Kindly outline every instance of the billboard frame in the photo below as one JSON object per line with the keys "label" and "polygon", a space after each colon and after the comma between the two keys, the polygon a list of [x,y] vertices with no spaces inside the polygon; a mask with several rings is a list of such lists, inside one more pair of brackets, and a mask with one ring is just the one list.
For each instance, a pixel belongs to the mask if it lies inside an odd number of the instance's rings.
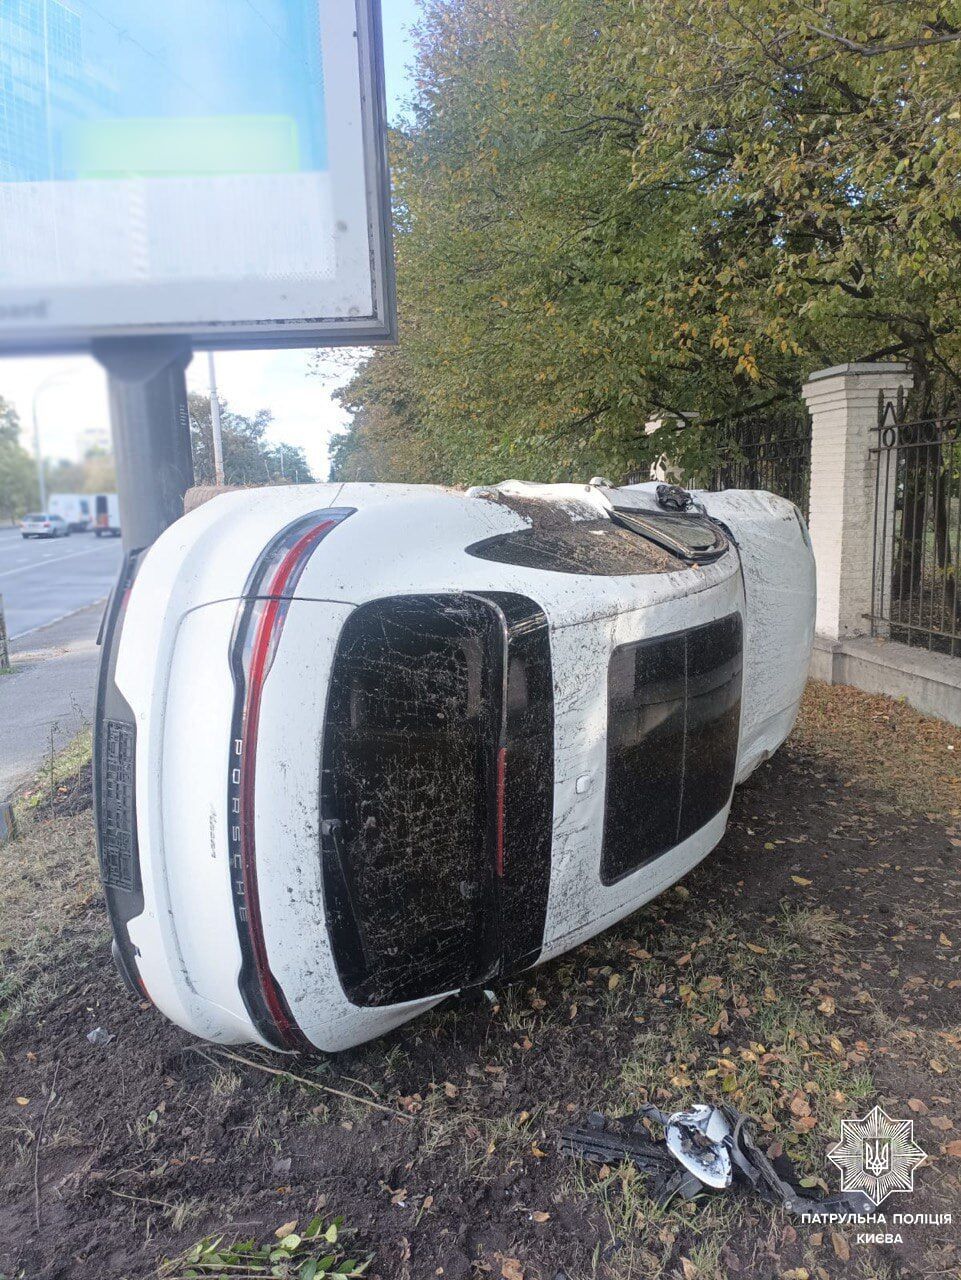
{"label": "billboard frame", "polygon": [[380,0],[354,0],[359,64],[364,171],[367,200],[367,220],[373,312],[370,316],[346,317],[275,318],[176,324],[100,326],[96,328],[26,332],[21,339],[10,331],[0,334],[0,356],[32,356],[97,353],[97,348],[131,340],[139,345],[148,340],[179,340],[197,351],[312,348],[372,345],[397,341],[397,312],[393,252],[390,173],[387,146],[387,115]]}

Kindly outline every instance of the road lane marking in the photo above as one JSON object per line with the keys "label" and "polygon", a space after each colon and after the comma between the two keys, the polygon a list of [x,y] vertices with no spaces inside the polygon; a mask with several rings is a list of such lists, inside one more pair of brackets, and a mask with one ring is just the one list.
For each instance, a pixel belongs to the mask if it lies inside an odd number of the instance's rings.
{"label": "road lane marking", "polygon": [[[76,552],[55,558],[55,564],[63,563],[71,559],[98,553],[103,549],[100,548],[93,548],[80,552]],[[16,569],[0,572],[0,578],[4,578],[29,571],[38,567],[45,567],[45,562],[33,562],[32,564]]]}

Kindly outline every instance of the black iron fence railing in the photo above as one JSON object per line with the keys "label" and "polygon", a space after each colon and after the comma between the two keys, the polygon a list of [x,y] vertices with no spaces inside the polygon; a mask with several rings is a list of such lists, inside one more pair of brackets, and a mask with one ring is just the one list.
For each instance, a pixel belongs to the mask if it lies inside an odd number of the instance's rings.
{"label": "black iron fence railing", "polygon": [[870,620],[873,633],[902,643],[952,655],[961,654],[961,599],[956,588],[961,564],[961,405],[953,404],[933,418],[909,421],[903,394],[895,402],[880,400],[875,444],[870,451],[877,458],[874,509],[874,549]]}
{"label": "black iron fence railing", "polygon": [[811,454],[811,422],[806,410],[800,407],[761,416],[742,419],[728,426],[723,434],[717,462],[702,487],[713,489],[737,488],[766,490],[787,498],[800,508],[806,520],[809,512]]}
{"label": "black iron fence railing", "polygon": [[[809,512],[811,449],[811,425],[809,416],[803,405],[791,406],[700,428],[694,423],[690,429],[710,432],[713,439],[714,463],[706,468],[686,469],[671,457],[669,433],[665,433],[665,453],[662,459],[671,479],[693,488],[716,490],[732,488],[766,490],[788,498],[798,506],[806,519]],[[635,483],[649,476],[634,473],[624,483]]]}

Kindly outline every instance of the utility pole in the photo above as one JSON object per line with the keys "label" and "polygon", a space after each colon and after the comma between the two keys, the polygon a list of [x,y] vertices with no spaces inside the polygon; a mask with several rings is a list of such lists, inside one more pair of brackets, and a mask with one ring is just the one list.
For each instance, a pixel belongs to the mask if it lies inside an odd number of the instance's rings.
{"label": "utility pole", "polygon": [[40,512],[46,512],[47,504],[46,479],[41,444],[39,417],[39,401],[41,393],[49,387],[70,377],[70,370],[60,370],[46,377],[35,387],[32,399],[32,418],[34,451],[39,495],[39,508]]}
{"label": "utility pole", "polygon": [[225,475],[224,471],[221,414],[217,388],[214,352],[210,351],[208,357],[209,384],[214,467],[214,480],[216,485],[221,486],[225,485]]}
{"label": "utility pole", "polygon": [[43,456],[41,450],[39,423],[37,400],[40,387],[34,392],[33,403],[33,439],[39,498],[39,507],[42,512],[46,512],[46,485]]}

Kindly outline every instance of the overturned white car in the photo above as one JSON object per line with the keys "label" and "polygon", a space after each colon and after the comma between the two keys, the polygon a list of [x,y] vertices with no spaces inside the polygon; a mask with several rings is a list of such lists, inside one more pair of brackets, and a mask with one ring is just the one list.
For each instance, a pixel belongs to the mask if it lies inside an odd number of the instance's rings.
{"label": "overturned white car", "polygon": [[814,617],[814,565],[804,521],[791,502],[761,492],[686,493],[666,486],[510,484],[464,492],[425,486],[338,484],[224,493],[173,525],[145,555],[131,557],[105,626],[95,762],[101,865],[119,967],[132,986],[181,1026],[212,1041],[336,1051],[376,1037],[462,988],[489,983],[554,957],[627,915],[683,875],[716,845],[725,829],[733,788],[780,745],[792,727],[807,672]]}

